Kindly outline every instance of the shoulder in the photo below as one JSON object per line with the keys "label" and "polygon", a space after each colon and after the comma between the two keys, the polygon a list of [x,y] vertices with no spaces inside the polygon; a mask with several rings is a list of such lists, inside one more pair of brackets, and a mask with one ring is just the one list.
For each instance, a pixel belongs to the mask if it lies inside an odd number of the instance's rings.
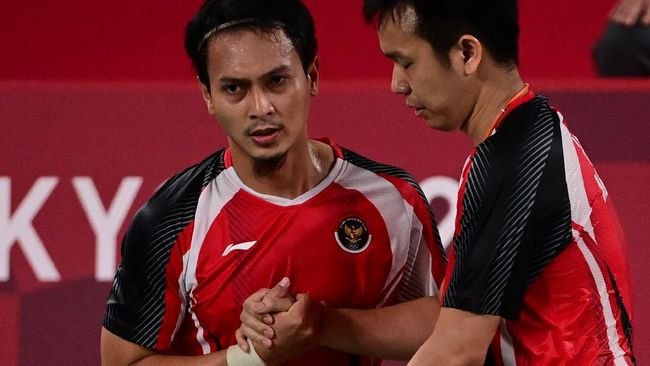
{"label": "shoulder", "polygon": [[525,140],[536,139],[540,133],[552,130],[554,126],[559,124],[559,117],[557,112],[551,107],[547,98],[541,95],[536,95],[535,97],[514,109],[504,120],[497,130],[499,132],[494,135],[496,141],[501,141],[510,145],[522,147],[527,146],[520,143],[517,143]]}
{"label": "shoulder", "polygon": [[197,199],[202,189],[224,169],[223,156],[223,150],[220,150],[199,163],[189,167],[174,175],[162,184],[144,206],[140,210],[138,214],[142,219],[151,220],[159,216],[164,214],[175,206],[190,200]]}
{"label": "shoulder", "polygon": [[408,172],[401,168],[394,166],[377,162],[346,148],[341,148],[343,160],[361,169],[387,180],[403,193],[411,192],[412,193],[421,193],[421,189],[418,183]]}
{"label": "shoulder", "polygon": [[141,247],[145,244],[165,239],[165,236],[160,237],[159,233],[168,233],[177,234],[193,219],[200,194],[203,188],[224,169],[222,149],[199,163],[187,168],[171,177],[157,189],[153,195],[137,212],[124,238],[124,251],[135,246]]}
{"label": "shoulder", "polygon": [[485,188],[489,187],[492,180],[500,183],[494,187],[501,187],[501,182],[517,180],[513,177],[525,176],[534,168],[544,167],[539,161],[546,161],[554,141],[560,140],[560,116],[549,106],[547,98],[538,95],[529,101],[517,107],[505,118],[494,134],[477,146],[475,153],[471,156],[468,175],[464,178],[474,179]]}

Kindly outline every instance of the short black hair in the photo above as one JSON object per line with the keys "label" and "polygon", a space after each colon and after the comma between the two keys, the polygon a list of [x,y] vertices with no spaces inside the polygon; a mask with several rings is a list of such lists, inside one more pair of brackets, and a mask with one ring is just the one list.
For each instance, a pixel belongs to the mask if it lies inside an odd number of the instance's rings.
{"label": "short black hair", "polygon": [[448,53],[455,42],[464,34],[474,35],[484,46],[495,61],[499,64],[506,66],[517,65],[519,61],[518,50],[519,29],[517,0],[364,0],[363,13],[367,22],[371,23],[377,21],[379,25],[388,16],[399,18],[404,15],[406,10],[410,7],[414,9],[417,16],[417,23],[416,34],[428,42],[438,56],[446,56],[442,59],[449,65]]}
{"label": "short black hair", "polygon": [[207,0],[186,26],[185,43],[185,49],[191,60],[201,82],[209,87],[209,78],[207,70],[207,43],[212,36],[222,29],[232,30],[237,27],[246,27],[271,33],[278,29],[282,29],[298,54],[305,72],[316,57],[317,49],[317,43],[315,35],[315,29],[312,17],[305,5],[299,0]]}

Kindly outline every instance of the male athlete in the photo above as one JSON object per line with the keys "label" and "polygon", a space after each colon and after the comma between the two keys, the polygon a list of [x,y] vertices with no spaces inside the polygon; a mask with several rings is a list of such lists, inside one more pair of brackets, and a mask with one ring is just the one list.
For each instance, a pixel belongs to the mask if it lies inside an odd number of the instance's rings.
{"label": "male athlete", "polygon": [[[628,365],[634,363],[631,342],[631,291],[621,230],[606,189],[579,143],[564,125],[561,115],[550,107],[547,99],[534,93],[518,74],[518,34],[517,5],[515,0],[364,0],[364,12],[367,20],[376,22],[382,52],[394,62],[391,87],[393,92],[404,96],[408,106],[432,128],[443,131],[461,130],[477,146],[463,169],[453,253],[442,290],[442,305],[430,309],[439,314],[434,330],[408,365],[481,365],[485,363],[501,365]],[[261,301],[254,297],[248,300],[243,315],[242,335],[262,345],[263,330],[283,328],[278,315],[274,324],[264,324],[263,312],[252,308],[279,311],[287,303],[266,297]]]}
{"label": "male athlete", "polygon": [[463,169],[454,249],[442,294],[442,307],[433,333],[408,365],[482,364],[490,347],[490,359],[505,365],[629,365],[634,363],[631,342],[631,291],[622,232],[605,187],[578,141],[567,129],[560,114],[550,107],[547,99],[534,93],[518,74],[518,25],[516,0],[484,1],[462,0],[364,0],[364,12],[367,20],[376,20],[381,49],[393,62],[392,91],[405,97],[407,105],[431,127],[443,131],[462,130],[477,146]]}
{"label": "male athlete", "polygon": [[[445,259],[430,209],[418,185],[403,171],[365,159],[327,139],[308,139],[307,124],[311,97],[318,92],[319,73],[313,22],[306,8],[297,0],[208,0],[186,27],[186,49],[194,64],[207,108],[228,136],[228,147],[169,179],[136,215],[122,243],[122,257],[106,308],[101,339],[102,365],[222,365],[277,364],[308,365],[369,365],[369,359],[356,354],[390,358],[409,358],[433,329],[437,289],[445,272]],[[279,292],[289,288],[299,294],[293,312],[310,313],[325,306],[334,314],[330,318],[312,317],[312,326],[296,329],[312,336],[298,351],[277,357],[267,353],[243,352],[235,345],[243,301],[261,288],[270,288],[279,282]]]}

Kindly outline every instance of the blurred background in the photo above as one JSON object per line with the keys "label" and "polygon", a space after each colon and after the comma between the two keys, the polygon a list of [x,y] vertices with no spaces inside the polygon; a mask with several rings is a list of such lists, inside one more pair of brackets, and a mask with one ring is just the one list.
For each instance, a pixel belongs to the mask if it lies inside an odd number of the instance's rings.
{"label": "blurred background", "polygon": [[[0,310],[0,365],[99,365],[99,331],[113,271],[119,260],[119,242],[132,216],[161,182],[178,170],[195,163],[227,143],[224,136],[205,111],[183,43],[184,26],[202,2],[198,0],[136,1],[116,0],[108,2],[72,0],[3,0],[0,4]],[[650,363],[650,311],[646,306],[650,301],[650,254],[647,250],[650,167],[649,132],[650,79],[598,77],[590,53],[605,28],[613,0],[574,1],[520,1],[521,48],[521,74],[535,91],[549,96],[587,151],[608,188],[626,234],[635,290],[635,351],[640,365]],[[443,134],[428,129],[405,108],[403,99],[389,94],[391,64],[381,56],[374,28],[363,23],[360,0],[305,0],[315,19],[320,47],[322,90],[313,101],[310,131],[314,137],[330,136],[340,144],[376,160],[405,167],[421,182],[435,209],[444,240],[448,242],[452,232],[457,179],[472,145],[459,133]]]}

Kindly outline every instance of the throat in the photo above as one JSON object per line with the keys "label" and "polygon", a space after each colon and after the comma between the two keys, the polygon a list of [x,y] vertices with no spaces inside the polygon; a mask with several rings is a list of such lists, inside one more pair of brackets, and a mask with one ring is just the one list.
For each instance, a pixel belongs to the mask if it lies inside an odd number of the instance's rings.
{"label": "throat", "polygon": [[284,165],[287,159],[286,154],[268,159],[253,159],[252,164],[252,169],[254,177],[260,179],[268,178],[273,179],[272,177],[277,173],[279,173]]}
{"label": "throat", "polygon": [[316,141],[310,141],[302,151],[290,151],[280,156],[266,159],[255,159],[249,160],[248,169],[238,164],[233,160],[233,166],[242,183],[258,193],[289,199],[294,199],[312,189],[327,177],[334,163],[334,154],[330,146]]}

